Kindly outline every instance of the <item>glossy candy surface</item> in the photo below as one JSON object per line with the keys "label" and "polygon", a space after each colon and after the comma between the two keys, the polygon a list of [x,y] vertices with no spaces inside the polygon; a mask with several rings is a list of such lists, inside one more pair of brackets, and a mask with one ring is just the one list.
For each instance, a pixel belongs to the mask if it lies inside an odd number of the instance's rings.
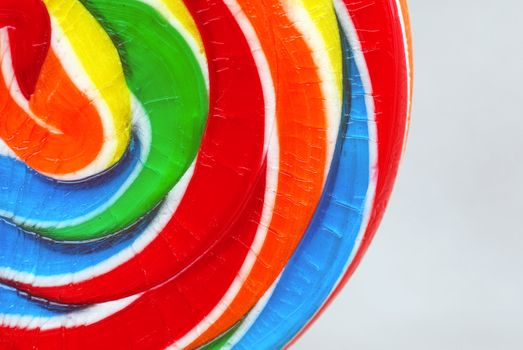
{"label": "glossy candy surface", "polygon": [[233,349],[273,349],[286,347],[321,313],[350,277],[372,239],[387,204],[405,142],[410,106],[412,71],[408,17],[404,0],[0,0],[0,139],[0,349],[163,349]]}

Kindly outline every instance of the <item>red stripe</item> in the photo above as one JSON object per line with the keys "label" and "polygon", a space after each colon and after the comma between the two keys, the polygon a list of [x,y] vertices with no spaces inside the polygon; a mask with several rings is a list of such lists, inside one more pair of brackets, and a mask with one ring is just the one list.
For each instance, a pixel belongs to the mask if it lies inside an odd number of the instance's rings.
{"label": "red stripe", "polygon": [[403,149],[405,130],[407,126],[408,106],[409,98],[407,60],[405,53],[404,33],[401,24],[401,14],[398,10],[395,0],[344,0],[354,25],[369,72],[374,97],[375,113],[378,135],[378,173],[374,203],[372,209],[368,226],[358,251],[342,279],[326,302],[304,329],[300,332],[288,346],[292,345],[320,316],[340,292],[357,267],[371,242],[384,214],[394,183]]}
{"label": "red stripe", "polygon": [[45,6],[41,0],[2,0],[0,3],[0,29],[9,26],[8,30],[12,54],[13,66],[18,83],[23,94],[28,99],[33,94],[43,64],[50,46],[51,32],[51,27],[49,15]]}
{"label": "red stripe", "polygon": [[[126,349],[161,349],[171,344],[192,329],[219,304],[219,302],[232,283],[242,265],[254,238],[262,211],[265,188],[265,176],[262,175],[251,198],[240,218],[231,229],[228,236],[211,250],[207,255],[181,274],[176,279],[148,292],[126,308],[99,322],[84,327],[70,328],[62,328],[48,331],[15,329],[6,327],[0,327],[3,342],[18,350],[27,349],[54,350],[58,346],[69,349]],[[261,173],[265,175],[265,169]]]}
{"label": "red stripe", "polygon": [[[176,278],[157,288],[147,292],[135,302],[123,310],[103,320],[92,325],[70,329],[63,328],[49,331],[13,329],[6,327],[0,327],[3,343],[18,349],[55,349],[58,344],[79,350],[96,348],[109,349],[156,349],[165,347],[194,327],[217,305],[236,276],[250,248],[260,220],[265,189],[265,179],[266,171],[264,163],[257,179],[253,178],[254,191],[250,195],[249,200],[239,218],[228,231],[226,237],[209,251],[198,261]],[[224,123],[247,123],[240,118],[252,119],[263,103],[261,92],[256,88],[258,80],[255,66],[248,46],[227,8],[221,3],[211,3],[207,0],[190,0],[188,6],[200,27],[206,46],[210,60],[214,93],[215,102],[230,103],[234,101],[237,113],[230,122],[225,118]],[[218,59],[220,57],[232,57],[228,64]],[[243,130],[250,139],[252,130]],[[127,275],[126,280],[132,279],[133,275]],[[219,110],[215,103],[214,114]],[[230,116],[222,111],[221,116]],[[161,256],[159,262],[166,263]],[[242,89],[243,93],[238,93],[237,89]],[[245,98],[236,99],[237,95]],[[254,99],[246,100],[251,95]]]}
{"label": "red stripe", "polygon": [[15,287],[36,296],[59,302],[84,304],[112,300],[147,290],[177,274],[201,256],[213,245],[222,239],[226,231],[236,219],[251,194],[262,165],[265,121],[263,93],[256,66],[249,47],[240,29],[232,16],[222,4],[209,5],[211,1],[191,0],[186,3],[199,26],[209,62],[211,107],[209,120],[193,177],[183,200],[175,214],[157,238],[134,258],[105,274],[83,282],[57,287],[35,287],[24,284],[15,284]]}

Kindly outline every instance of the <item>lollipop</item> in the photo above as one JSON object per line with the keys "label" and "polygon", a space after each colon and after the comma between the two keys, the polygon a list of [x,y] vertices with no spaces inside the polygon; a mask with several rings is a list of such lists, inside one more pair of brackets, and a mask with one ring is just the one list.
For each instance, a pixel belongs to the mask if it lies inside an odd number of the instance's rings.
{"label": "lollipop", "polygon": [[287,346],[319,315],[351,275],[369,244],[386,207],[404,145],[410,108],[411,80],[408,21],[404,1],[299,0],[1,0],[0,5],[0,95],[4,118],[0,119],[0,227],[0,348],[33,349],[127,349],[198,348],[273,349]]}

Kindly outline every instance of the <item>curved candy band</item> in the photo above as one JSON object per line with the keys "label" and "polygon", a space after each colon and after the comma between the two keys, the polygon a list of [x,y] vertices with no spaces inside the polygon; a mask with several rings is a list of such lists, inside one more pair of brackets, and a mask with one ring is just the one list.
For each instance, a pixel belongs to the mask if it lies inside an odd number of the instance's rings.
{"label": "curved candy band", "polygon": [[[162,207],[153,224],[148,226],[145,232],[133,240],[126,241],[115,246],[99,244],[101,249],[93,254],[78,256],[73,249],[68,255],[82,260],[73,265],[67,265],[68,256],[48,260],[57,267],[51,269],[51,273],[33,274],[34,265],[16,273],[8,269],[9,282],[28,292],[61,302],[79,303],[98,302],[128,295],[151,287],[174,275],[181,270],[211,244],[221,237],[234,218],[229,214],[240,211],[244,201],[241,197],[248,198],[263,162],[264,113],[261,86],[247,46],[234,42],[242,39],[240,32],[235,39],[231,33],[212,33],[223,35],[212,40],[230,45],[217,44],[212,48],[213,54],[210,58],[242,53],[237,63],[210,59],[211,71],[221,72],[211,84],[211,112],[202,148],[189,184],[180,183],[186,188],[185,197],[191,201],[180,201],[180,193],[176,193],[166,199],[166,206]],[[102,287],[116,280],[121,281],[110,289]],[[214,184],[232,181],[227,187]],[[243,63],[242,69],[230,70],[232,66],[236,67]],[[54,253],[56,247],[51,246],[46,252]],[[247,77],[250,85],[241,82]],[[136,277],[129,280],[129,274]],[[174,192],[183,192],[175,188]]]}
{"label": "curved candy band", "polygon": [[[0,187],[0,312],[0,345],[21,349],[90,348],[141,349],[272,349],[287,347],[325,308],[351,275],[371,240],[386,206],[404,146],[410,107],[412,68],[408,20],[404,1],[297,0],[9,0],[0,5],[1,99],[5,117],[0,123]],[[43,31],[36,31],[24,16],[29,16]]]}
{"label": "curved candy band", "polygon": [[[92,176],[110,167],[122,156],[129,139],[130,99],[116,51],[108,36],[84,8],[78,5],[72,7],[63,15],[64,3],[49,0],[48,7],[49,13],[40,1],[26,0],[20,2],[3,4],[17,14],[12,17],[16,24],[10,29],[5,28],[0,31],[0,37],[2,56],[0,90],[4,116],[0,124],[0,136],[26,164],[43,173],[62,179],[75,179]],[[41,49],[30,50],[29,59],[33,53],[37,65],[28,70],[21,47],[28,45]],[[76,24],[85,30],[76,32],[67,38],[63,33],[69,32]],[[28,22],[32,21],[31,13],[42,27],[36,27]],[[31,9],[29,14],[16,10],[20,6]],[[38,34],[27,33],[32,28],[41,28]],[[87,35],[93,40],[87,41],[81,39]],[[102,49],[105,55],[100,56],[97,51]]]}
{"label": "curved candy band", "polygon": [[[99,204],[86,202],[76,205],[77,211],[66,219],[56,216],[56,210],[47,210],[36,215],[31,212],[19,215],[16,208],[1,208],[5,218],[30,231],[58,240],[87,240],[113,234],[131,225],[139,218],[155,207],[192,164],[198,150],[207,112],[207,95],[204,76],[197,58],[185,40],[164,18],[151,7],[139,2],[125,1],[124,11],[117,1],[92,1],[89,6],[98,13],[103,24],[119,32],[113,39],[117,42],[122,62],[133,74],[126,76],[130,91],[126,89],[128,96],[132,91],[137,100],[133,112],[135,119],[146,118],[137,132],[144,153],[136,167],[124,182],[110,189],[111,197]],[[64,22],[78,23],[74,9],[81,14],[88,14],[87,10],[77,0],[49,1],[50,12],[56,8],[57,21],[64,17]],[[41,200],[55,208],[65,204],[61,196],[38,196],[43,193],[36,193],[37,199],[26,196],[12,206],[19,206],[25,202],[42,207]],[[98,64],[91,69],[103,74],[89,75],[92,80],[105,78],[104,88],[114,94],[114,82],[106,78],[115,75],[112,69],[111,74],[103,72],[104,66]],[[77,39],[80,45],[86,42],[76,38],[82,32],[69,30],[64,23],[64,31],[74,33],[68,38],[74,48]],[[138,16],[145,23],[154,23],[139,29],[133,23]],[[94,51],[86,60],[91,64],[96,64],[92,58],[98,54]],[[90,53],[83,47],[78,47],[81,56]],[[120,105],[126,100],[117,96],[112,98]],[[168,44],[157,41],[158,36],[166,38]],[[88,24],[95,23],[95,18],[89,14]],[[58,46],[63,46],[64,40],[59,40]],[[54,183],[48,180],[49,186],[54,188]],[[141,81],[148,81],[148,85],[141,85]],[[119,5],[121,11],[113,12]],[[85,182],[84,187],[94,187]],[[86,31],[93,30],[86,25]],[[103,18],[105,12],[110,14]],[[99,94],[105,91],[98,89]]]}

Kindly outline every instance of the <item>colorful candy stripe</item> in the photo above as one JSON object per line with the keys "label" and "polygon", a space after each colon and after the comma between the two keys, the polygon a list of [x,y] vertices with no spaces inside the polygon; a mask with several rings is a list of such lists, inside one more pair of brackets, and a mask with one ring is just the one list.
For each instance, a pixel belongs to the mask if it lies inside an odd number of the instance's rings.
{"label": "colorful candy stripe", "polygon": [[[119,6],[118,2],[91,1],[89,6],[98,13],[102,24],[119,31],[118,36],[112,34],[123,62],[133,74],[126,76],[130,91],[136,96],[134,119],[144,118],[143,126],[135,130],[136,137],[144,152],[139,162],[126,181],[110,189],[112,197],[97,206],[87,202],[77,204],[77,212],[65,219],[55,217],[56,210],[36,216],[31,213],[20,215],[15,210],[4,209],[4,217],[27,230],[58,240],[87,240],[111,235],[129,226],[156,206],[193,163],[198,148],[207,114],[207,95],[205,79],[198,60],[185,39],[158,13],[148,5],[126,1],[125,10],[113,11]],[[57,16],[65,16],[72,23],[77,23],[73,10],[80,7],[82,15],[88,11],[76,0],[68,0],[66,5],[62,0],[56,4]],[[103,74],[107,90],[114,91],[112,79],[107,81],[113,74]],[[151,25],[139,30],[134,24],[136,18]],[[64,205],[63,197],[52,198],[46,197],[45,202],[57,200],[56,206]],[[158,36],[167,38],[168,44],[157,41]],[[68,30],[73,33],[71,42],[81,30]],[[32,198],[23,197],[22,201],[35,202]],[[114,98],[119,104],[124,103],[126,99]],[[85,48],[78,48],[79,52],[86,53]],[[148,85],[143,85],[138,81],[148,81]],[[96,19],[90,15],[89,24]],[[41,200],[40,193],[36,193],[37,200]],[[90,189],[88,181],[82,183]],[[110,14],[106,17],[101,17],[106,12]],[[92,70],[103,70],[103,66]],[[55,6],[54,1],[47,6]]]}
{"label": "colorful candy stripe", "polygon": [[[367,95],[367,105],[374,110],[377,133],[377,177],[373,203],[369,213],[367,225],[360,234],[357,250],[352,251],[352,255],[332,292],[302,330],[295,335],[294,341],[308,329],[341,291],[359,264],[370,244],[382,218],[391,193],[402,153],[405,147],[410,118],[412,96],[413,64],[411,32],[406,0],[383,1],[377,6],[365,6],[365,11],[351,0],[336,0],[335,4],[342,27],[355,50],[355,58],[360,70]],[[380,30],[370,32],[366,29],[372,26]]]}
{"label": "colorful candy stripe", "polygon": [[[60,302],[79,303],[106,301],[142,291],[164,281],[178,272],[221,236],[233,218],[230,213],[240,211],[242,203],[239,198],[248,196],[261,168],[263,152],[264,118],[260,83],[254,67],[249,65],[250,53],[246,53],[242,59],[245,63],[245,69],[235,72],[228,69],[230,63],[217,61],[215,71],[231,71],[228,75],[222,74],[224,81],[238,81],[237,89],[228,89],[229,84],[218,81],[211,87],[211,101],[214,96],[220,96],[220,100],[211,103],[211,113],[201,152],[189,185],[184,196],[191,201],[184,201],[177,207],[181,195],[175,194],[167,198],[166,205],[161,207],[154,223],[147,226],[143,233],[134,232],[132,237],[123,237],[115,245],[113,241],[93,243],[98,247],[87,254],[77,255],[78,250],[60,251],[56,255],[56,245],[47,246],[51,265],[45,266],[46,273],[31,273],[36,268],[37,258],[29,264],[23,259],[26,268],[14,274],[11,268],[6,274],[11,282],[27,292]],[[234,46],[228,47],[216,46],[212,57],[230,56],[239,49]],[[249,77],[249,89],[240,83],[244,77]],[[116,280],[121,281],[112,288],[103,288]],[[214,185],[233,180],[228,187]],[[76,263],[71,265],[66,263],[72,258]],[[129,274],[137,277],[133,279],[126,278]],[[224,120],[223,115],[227,115],[229,120]]]}
{"label": "colorful candy stripe", "polygon": [[[329,303],[355,268],[373,236],[388,200],[405,140],[410,103],[412,66],[405,4],[396,1],[306,0],[23,0],[23,5],[50,33],[37,32],[20,17],[19,3],[7,1],[0,6],[3,95],[9,124],[20,118],[15,127],[0,129],[6,146],[0,145],[0,230],[0,328],[0,348],[43,349],[139,348],[144,349],[272,349],[286,347]],[[30,146],[25,157],[13,144],[36,145],[42,138],[61,146],[64,152],[80,153],[86,160],[75,163],[75,157],[43,157],[55,166],[51,172],[34,165]],[[106,163],[87,159],[105,159],[104,147],[121,153]],[[41,50],[27,44],[42,41]],[[76,152],[74,141],[86,147]]]}
{"label": "colorful candy stripe", "polygon": [[[367,212],[368,203],[372,201],[370,157],[370,149],[376,147],[369,138],[369,125],[373,125],[365,104],[366,95],[360,75],[345,35],[342,33],[345,59],[345,100],[343,117],[334,160],[324,194],[309,228],[300,245],[296,250],[275,287],[269,294],[269,299],[262,306],[251,313],[250,322],[245,322],[234,336],[239,342],[236,347],[240,349],[282,348],[302,326],[312,317],[336,284],[360,236]],[[349,186],[346,179],[351,179]],[[235,342],[231,339],[229,345]]]}
{"label": "colorful candy stripe", "polygon": [[[212,339],[235,324],[239,318],[249,311],[277,277],[297,245],[311,218],[324,184],[326,171],[311,169],[329,169],[330,161],[322,157],[330,157],[329,152],[323,155],[317,151],[325,151],[325,147],[336,142],[328,139],[330,127],[338,128],[341,111],[341,86],[336,86],[339,80],[331,81],[329,77],[341,74],[341,65],[327,65],[329,58],[326,54],[330,52],[340,53],[339,35],[337,31],[335,14],[329,0],[312,5],[294,1],[272,1],[274,11],[266,12],[267,19],[261,16],[264,4],[257,1],[237,1],[237,9],[231,8],[232,13],[237,13],[241,9],[250,20],[264,50],[275,82],[277,127],[279,135],[279,173],[274,201],[265,203],[272,218],[262,224],[253,250],[257,259],[252,263],[248,260],[240,275],[242,286],[237,292],[226,295],[222,303],[228,306],[227,310],[213,321],[212,326],[198,340],[191,344],[189,336],[176,343],[179,347],[196,347]],[[289,97],[288,92],[305,80],[309,83],[302,88],[303,95],[296,93]],[[266,35],[265,23],[273,23],[272,30],[274,36]],[[298,20],[307,31],[304,36],[294,22]],[[326,29],[322,34],[321,25],[335,29],[334,35]],[[306,71],[311,66],[321,66],[320,70]],[[334,89],[329,90],[322,87],[334,83]],[[269,152],[269,164],[276,163]],[[277,40],[280,38],[293,38],[293,41]],[[198,329],[205,329],[205,324],[200,324]],[[300,111],[299,106],[307,107]]]}
{"label": "colorful candy stripe", "polygon": [[10,28],[8,34],[11,45],[12,64],[21,92],[27,100],[35,91],[40,71],[47,55],[50,45],[51,32],[50,31],[50,17],[44,4],[39,0],[28,0],[24,1],[16,0],[4,0],[0,5],[0,28]]}
{"label": "colorful candy stripe", "polygon": [[[341,128],[335,158],[322,200],[306,234],[281,276],[242,323],[205,348],[210,349],[269,349],[282,348],[316,319],[334,295],[333,291],[338,290],[344,283],[340,276],[347,276],[358,262],[364,248],[359,244],[375,232],[369,230],[370,213],[378,181],[368,182],[380,176],[370,162],[374,158],[370,155],[378,150],[377,143],[368,136],[375,134],[375,123],[386,117],[402,119],[410,105],[412,70],[412,59],[407,40],[396,48],[399,60],[390,59],[377,67],[367,67],[364,52],[372,47],[390,51],[394,41],[383,40],[388,36],[396,39],[408,36],[408,16],[404,18],[407,27],[402,27],[402,23],[390,23],[382,19],[388,12],[368,11],[367,16],[381,23],[379,39],[358,42],[358,30],[352,18],[366,18],[358,12],[349,17],[348,9],[341,1],[335,3],[341,24],[344,47],[345,76],[350,78],[345,81],[345,92],[344,119],[347,125]],[[369,68],[398,75],[389,79],[391,84],[396,80],[409,82],[396,92],[406,97],[398,108],[403,109],[402,114],[377,115],[373,113],[381,102],[376,98],[368,99],[372,94],[374,74],[369,74]],[[374,91],[374,96],[385,96],[392,101],[398,97],[383,90]],[[390,13],[405,17],[406,6],[393,8]],[[353,177],[348,186],[345,179]],[[376,95],[381,91],[384,95]]]}
{"label": "colorful candy stripe", "polygon": [[[348,0],[343,0],[343,4],[338,1],[339,14],[344,20],[345,31],[353,29],[348,35],[354,38],[362,47],[361,52],[368,71],[367,89],[375,96],[387,97],[381,98],[374,97],[372,103],[376,117],[381,116],[376,122],[384,126],[378,125],[378,140],[383,140],[387,143],[378,143],[378,177],[375,198],[367,227],[361,240],[360,246],[353,259],[348,261],[346,270],[340,278],[336,287],[313,319],[309,323],[309,327],[341,291],[361,261],[375,234],[385,211],[393,187],[401,157],[405,147],[410,121],[411,105],[413,89],[413,61],[411,32],[406,0],[391,1],[363,15],[358,7]],[[386,52],[393,52],[392,56],[377,55],[365,50],[364,42],[368,41]],[[359,29],[371,25],[379,26],[382,31],[382,35],[388,35],[389,40],[385,41],[375,33],[369,33]],[[399,137],[401,131],[404,131],[403,137]]]}
{"label": "colorful candy stripe", "polygon": [[[130,117],[130,99],[117,53],[108,36],[82,5],[70,6],[64,15],[65,1],[48,1],[49,14],[40,1],[25,0],[20,2],[2,5],[15,12],[18,7],[29,8],[40,27],[40,34],[18,34],[16,20],[18,15],[22,30],[36,28],[27,24],[28,19],[16,12],[14,29],[4,29],[0,32],[2,56],[2,75],[0,83],[0,97],[4,102],[3,114],[10,117],[1,119],[0,136],[25,163],[40,172],[59,179],[75,180],[95,175],[107,169],[119,160],[128,144]],[[37,65],[28,70],[21,51],[24,44],[43,48],[37,51],[29,50],[30,58],[37,60]],[[71,31],[75,25],[80,26],[84,31]],[[102,56],[98,55],[99,50],[106,53]],[[73,33],[66,38],[64,32]],[[92,39],[87,41],[82,39],[87,36]],[[43,63],[39,64],[44,54]],[[107,76],[113,77],[108,82]]]}

